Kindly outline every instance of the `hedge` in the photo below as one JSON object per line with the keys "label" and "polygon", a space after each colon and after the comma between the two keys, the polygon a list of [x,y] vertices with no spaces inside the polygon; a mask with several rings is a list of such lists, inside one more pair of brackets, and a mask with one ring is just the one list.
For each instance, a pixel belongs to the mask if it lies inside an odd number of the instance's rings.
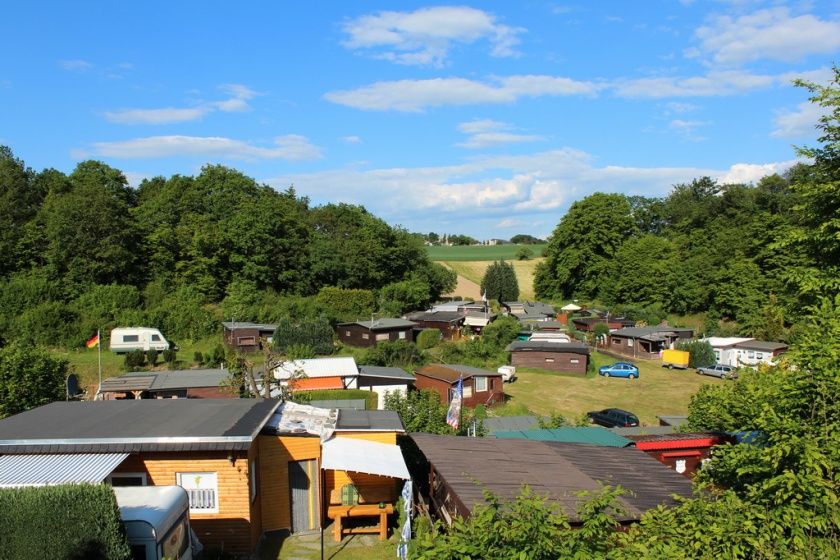
{"label": "hedge", "polygon": [[341,400],[364,399],[366,403],[365,406],[366,410],[376,410],[378,407],[378,394],[372,391],[357,389],[331,389],[327,390],[301,391],[294,393],[293,400],[301,404],[306,404],[314,400]]}
{"label": "hedge", "polygon": [[71,560],[82,559],[105,560],[127,560],[131,558],[131,553],[114,494],[110,486],[104,485],[75,484],[54,486],[0,489],[0,560],[39,560],[44,559]]}
{"label": "hedge", "polygon": [[441,331],[438,329],[424,329],[417,335],[416,344],[419,349],[424,350],[434,347],[440,342],[442,338]]}

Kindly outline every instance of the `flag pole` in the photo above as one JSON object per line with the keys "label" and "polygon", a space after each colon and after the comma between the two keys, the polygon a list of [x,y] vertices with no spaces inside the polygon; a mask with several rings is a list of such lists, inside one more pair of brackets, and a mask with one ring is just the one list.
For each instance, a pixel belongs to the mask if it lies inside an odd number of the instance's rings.
{"label": "flag pole", "polygon": [[99,382],[97,390],[97,395],[101,390],[102,374],[101,353],[101,349],[102,345],[100,328],[97,329],[98,363],[98,378]]}

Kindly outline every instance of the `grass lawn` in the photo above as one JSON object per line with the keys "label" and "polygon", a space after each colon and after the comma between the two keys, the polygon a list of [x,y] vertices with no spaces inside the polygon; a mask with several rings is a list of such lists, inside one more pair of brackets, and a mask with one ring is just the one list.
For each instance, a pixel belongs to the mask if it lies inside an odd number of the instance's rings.
{"label": "grass lawn", "polygon": [[[572,421],[589,411],[612,407],[624,409],[636,413],[643,425],[658,425],[657,415],[686,415],[690,398],[702,385],[728,382],[715,378],[697,375],[694,370],[670,370],[661,367],[658,361],[639,360],[636,364],[640,370],[640,379],[607,378],[598,375],[588,378],[567,374],[530,369],[517,369],[517,381],[504,387],[509,399],[507,406],[516,409],[526,408],[539,415],[547,415],[556,411]],[[597,367],[619,361],[611,357],[595,352],[591,358]]]}
{"label": "grass lawn", "polygon": [[[523,261],[513,260],[509,263],[513,265],[520,291],[520,299],[534,300],[533,280],[535,269],[538,263],[544,260],[540,258]],[[452,269],[459,275],[475,283],[480,285],[482,279],[487,268],[493,261],[444,261],[445,264]]]}
{"label": "grass lawn", "polygon": [[[88,389],[88,395],[94,395],[98,382],[98,349],[79,348],[70,350],[60,349],[53,349],[53,356],[69,360],[73,372],[79,375],[81,385]],[[189,369],[199,366],[193,360],[195,352],[210,353],[216,345],[222,343],[221,334],[192,342],[178,342],[179,347],[176,365],[176,369]],[[110,352],[106,346],[102,350],[102,379],[121,375],[127,371],[124,364],[124,355]],[[257,362],[261,362],[263,358],[262,353],[256,353],[251,357]],[[166,364],[161,362],[154,370],[169,369]],[[211,367],[219,367],[215,365]]]}
{"label": "grass lawn", "polygon": [[[396,550],[398,542],[397,532],[392,529],[390,538],[386,541],[379,541],[377,536],[369,535],[354,535],[345,537],[337,544],[333,538],[332,525],[328,525],[324,530],[324,558],[328,560],[390,560],[396,557]],[[277,535],[269,535],[262,544],[258,553],[259,560],[320,560],[320,533],[313,533],[288,536],[284,538]]]}
{"label": "grass lawn", "polygon": [[434,261],[490,261],[502,259],[507,260],[516,260],[516,252],[523,247],[528,247],[533,253],[533,257],[541,257],[546,245],[542,244],[536,245],[516,245],[512,245],[478,246],[427,246],[426,248],[430,259]]}

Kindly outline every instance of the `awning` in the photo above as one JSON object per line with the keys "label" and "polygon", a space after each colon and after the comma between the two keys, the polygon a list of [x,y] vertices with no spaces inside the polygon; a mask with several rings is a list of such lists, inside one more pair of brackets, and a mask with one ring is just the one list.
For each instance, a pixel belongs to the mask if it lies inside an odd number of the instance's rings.
{"label": "awning", "polygon": [[564,306],[560,309],[563,311],[578,311],[582,309],[581,307],[576,305],[572,303],[571,303]]}
{"label": "awning", "polygon": [[322,470],[339,470],[356,472],[403,479],[411,479],[400,449],[397,445],[386,444],[351,438],[338,437],[325,442],[322,446]]}
{"label": "awning", "polygon": [[128,457],[128,453],[83,453],[77,454],[0,455],[0,487],[40,486],[73,483],[101,483],[118,466]]}

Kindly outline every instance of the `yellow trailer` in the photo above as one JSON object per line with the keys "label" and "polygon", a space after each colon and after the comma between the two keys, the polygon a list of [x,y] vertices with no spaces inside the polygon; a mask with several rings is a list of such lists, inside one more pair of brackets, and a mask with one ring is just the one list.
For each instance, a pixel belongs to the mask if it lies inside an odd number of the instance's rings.
{"label": "yellow trailer", "polygon": [[689,367],[690,353],[686,351],[667,349],[662,352],[662,363],[663,367],[667,367],[670,369],[676,368],[681,369],[686,369]]}

